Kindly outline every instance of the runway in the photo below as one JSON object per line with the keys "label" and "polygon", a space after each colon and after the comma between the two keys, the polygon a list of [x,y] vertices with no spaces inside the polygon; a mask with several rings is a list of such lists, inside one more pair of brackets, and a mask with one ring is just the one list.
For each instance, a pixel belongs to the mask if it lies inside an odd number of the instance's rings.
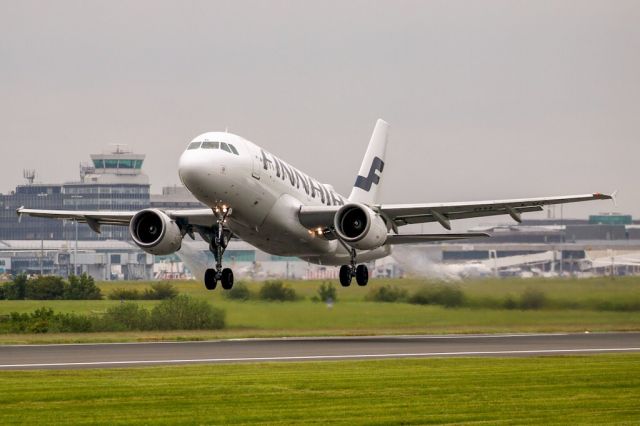
{"label": "runway", "polygon": [[96,368],[218,363],[263,362],[286,362],[410,358],[481,356],[501,357],[512,356],[577,355],[604,353],[623,353],[640,352],[640,333],[595,333],[591,334],[514,334],[492,335],[444,335],[303,338],[247,339],[189,342],[34,345],[0,345],[0,370]]}

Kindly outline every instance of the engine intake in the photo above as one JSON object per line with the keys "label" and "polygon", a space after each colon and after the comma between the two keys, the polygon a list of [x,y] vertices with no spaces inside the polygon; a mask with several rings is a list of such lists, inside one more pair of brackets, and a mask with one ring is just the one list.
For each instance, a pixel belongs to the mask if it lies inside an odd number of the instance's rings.
{"label": "engine intake", "polygon": [[143,250],[148,253],[155,255],[167,255],[175,252],[180,249],[182,240],[182,233],[177,223],[161,210],[153,209],[147,209],[139,212],[131,219],[129,227],[130,233],[135,243]]}
{"label": "engine intake", "polygon": [[334,220],[334,225],[336,232],[340,238],[351,247],[362,250],[371,250],[380,247],[386,242],[387,234],[387,226],[383,219],[370,208],[365,205],[357,203],[350,203],[340,208],[336,214]]}

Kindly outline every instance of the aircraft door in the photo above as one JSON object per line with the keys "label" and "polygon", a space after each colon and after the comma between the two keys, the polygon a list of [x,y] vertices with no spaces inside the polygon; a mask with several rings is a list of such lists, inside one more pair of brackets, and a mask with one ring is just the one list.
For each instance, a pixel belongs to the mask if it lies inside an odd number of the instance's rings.
{"label": "aircraft door", "polygon": [[260,155],[261,155],[259,151],[256,147],[252,147],[252,154],[251,152],[252,160],[252,175],[254,178],[259,180],[261,178],[261,174],[262,162]]}

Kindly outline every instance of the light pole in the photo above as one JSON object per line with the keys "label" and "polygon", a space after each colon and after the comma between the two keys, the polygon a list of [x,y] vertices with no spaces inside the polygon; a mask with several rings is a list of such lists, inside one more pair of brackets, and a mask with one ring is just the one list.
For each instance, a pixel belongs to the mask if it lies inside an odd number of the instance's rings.
{"label": "light pole", "polygon": [[[44,276],[44,267],[43,263],[44,253],[44,247],[45,225],[45,221],[41,219],[41,225],[42,223],[41,232],[41,240],[40,261],[40,276]],[[36,195],[42,199],[43,199],[49,195],[46,193],[40,193]],[[46,200],[42,203],[46,206]]]}
{"label": "light pole", "polygon": [[[75,237],[74,258],[74,268],[73,275],[78,275],[77,272],[77,268],[78,234],[78,221],[76,217],[75,222]],[[84,197],[80,195],[73,195],[70,197],[76,201],[74,201],[75,211],[79,210],[78,209],[78,200]]]}
{"label": "light pole", "polygon": [[[566,241],[566,228],[564,224],[563,209],[563,204],[560,204],[560,220],[562,231],[562,243],[564,244]],[[564,271],[564,254],[562,248],[560,251],[560,276],[563,277]]]}

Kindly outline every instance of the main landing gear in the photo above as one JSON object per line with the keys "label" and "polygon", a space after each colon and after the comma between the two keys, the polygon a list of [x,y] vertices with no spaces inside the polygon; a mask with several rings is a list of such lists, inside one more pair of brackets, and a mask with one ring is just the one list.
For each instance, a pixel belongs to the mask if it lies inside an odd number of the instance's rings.
{"label": "main landing gear", "polygon": [[222,258],[231,237],[231,232],[223,227],[226,220],[226,218],[231,212],[230,208],[223,207],[221,214],[216,208],[217,223],[209,236],[209,249],[213,254],[216,262],[215,269],[210,268],[206,270],[204,278],[205,286],[208,290],[214,290],[216,287],[219,280],[222,288],[229,291],[233,286],[234,282],[234,278],[233,271],[229,268],[222,268]]}
{"label": "main landing gear", "polygon": [[340,282],[343,287],[348,287],[351,283],[354,276],[356,281],[359,286],[366,286],[368,282],[369,274],[367,266],[363,264],[356,266],[356,253],[355,249],[351,249],[351,260],[349,265],[341,265],[339,273]]}

